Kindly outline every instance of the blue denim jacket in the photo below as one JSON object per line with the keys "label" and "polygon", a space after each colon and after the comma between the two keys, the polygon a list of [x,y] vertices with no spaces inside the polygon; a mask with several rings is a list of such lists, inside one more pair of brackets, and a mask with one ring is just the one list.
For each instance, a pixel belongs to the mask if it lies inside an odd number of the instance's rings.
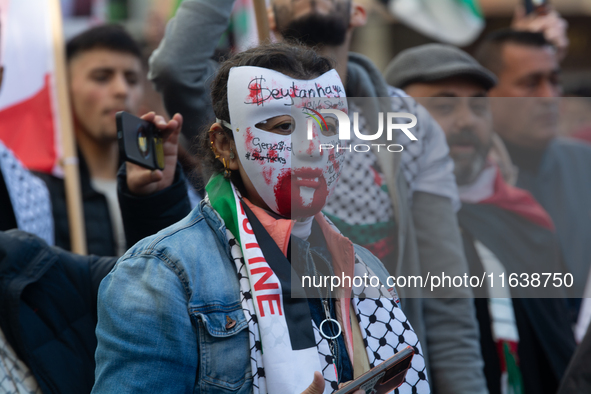
{"label": "blue denim jacket", "polygon": [[[239,285],[235,266],[231,259],[223,221],[209,205],[202,201],[186,218],[162,231],[137,243],[117,263],[101,284],[99,291],[96,363],[96,381],[92,393],[250,393],[252,389],[249,342],[247,323],[241,307]],[[384,283],[388,274],[379,261],[364,249],[356,246],[355,250]]]}

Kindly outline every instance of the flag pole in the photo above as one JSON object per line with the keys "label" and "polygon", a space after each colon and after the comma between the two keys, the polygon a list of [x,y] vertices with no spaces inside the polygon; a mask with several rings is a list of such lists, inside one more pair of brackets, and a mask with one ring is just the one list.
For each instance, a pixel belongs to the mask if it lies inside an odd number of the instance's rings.
{"label": "flag pole", "polygon": [[57,93],[57,104],[63,157],[61,161],[64,171],[64,180],[70,233],[71,249],[74,253],[87,254],[86,241],[78,162],[74,133],[68,86],[65,55],[65,50],[61,11],[61,5],[59,0],[49,0],[51,17],[52,37],[55,65],[55,85]]}
{"label": "flag pole", "polygon": [[253,0],[256,20],[257,26],[257,30],[259,39],[259,43],[264,43],[269,42],[270,38],[270,34],[268,21],[267,16],[267,9],[265,0]]}

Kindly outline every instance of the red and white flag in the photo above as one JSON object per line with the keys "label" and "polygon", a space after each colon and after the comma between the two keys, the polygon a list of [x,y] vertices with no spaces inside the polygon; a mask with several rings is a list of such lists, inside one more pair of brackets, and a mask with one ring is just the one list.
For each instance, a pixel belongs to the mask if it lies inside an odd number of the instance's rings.
{"label": "red and white flag", "polygon": [[27,168],[55,174],[62,172],[56,164],[61,155],[57,95],[55,87],[55,63],[54,45],[62,44],[53,42],[53,23],[60,23],[51,21],[51,7],[55,7],[57,2],[50,0],[0,0],[1,44],[0,61],[4,68],[4,79],[0,94],[0,140],[13,151]]}

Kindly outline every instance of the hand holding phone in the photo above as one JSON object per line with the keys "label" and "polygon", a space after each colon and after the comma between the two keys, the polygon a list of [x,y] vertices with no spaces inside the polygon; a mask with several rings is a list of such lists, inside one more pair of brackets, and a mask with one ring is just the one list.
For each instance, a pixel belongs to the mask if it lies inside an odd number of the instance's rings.
{"label": "hand holding phone", "polygon": [[137,117],[124,111],[116,113],[117,130],[120,152],[123,159],[149,169],[154,170],[164,170],[164,159],[162,133],[156,127],[154,123]]}
{"label": "hand holding phone", "polygon": [[411,362],[414,355],[414,349],[409,346],[352,381],[344,387],[334,392],[333,394],[351,394],[359,390],[363,390],[368,394],[384,394],[389,393],[403,383],[407,372],[411,365]]}
{"label": "hand holding phone", "polygon": [[[127,185],[130,192],[137,195],[148,195],[170,186],[174,180],[178,153],[178,145],[183,119],[181,115],[177,114],[167,123],[162,116],[157,116],[153,111],[139,118],[127,113],[117,113],[118,134],[121,154],[126,163],[127,173]],[[149,147],[145,145],[140,145],[148,142],[138,139],[143,136],[138,133],[138,128],[142,125],[146,126],[154,128],[153,133],[158,133],[162,141],[161,148],[162,162],[163,171],[148,158],[147,165],[137,163],[135,159],[130,159],[130,153],[124,150],[128,145],[137,157],[139,153],[146,160],[145,152]],[[128,140],[126,147],[123,140],[126,135]],[[157,154],[149,152],[151,158]]]}
{"label": "hand holding phone", "polygon": [[517,6],[511,25],[513,30],[536,32],[542,33],[546,39],[556,48],[559,61],[565,57],[568,51],[569,44],[569,40],[567,32],[568,24],[566,20],[554,9],[550,5],[549,0],[524,0],[523,6]]}

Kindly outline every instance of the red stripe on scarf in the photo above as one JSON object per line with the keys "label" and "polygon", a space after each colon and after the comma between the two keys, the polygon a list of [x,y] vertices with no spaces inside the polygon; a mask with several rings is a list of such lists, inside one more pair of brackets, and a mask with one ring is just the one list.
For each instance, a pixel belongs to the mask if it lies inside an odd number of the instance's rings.
{"label": "red stripe on scarf", "polygon": [[500,171],[497,169],[494,185],[494,194],[479,202],[483,204],[491,204],[503,209],[513,212],[535,224],[550,230],[555,230],[553,222],[549,215],[539,203],[534,198],[528,191],[509,185],[503,178]]}

